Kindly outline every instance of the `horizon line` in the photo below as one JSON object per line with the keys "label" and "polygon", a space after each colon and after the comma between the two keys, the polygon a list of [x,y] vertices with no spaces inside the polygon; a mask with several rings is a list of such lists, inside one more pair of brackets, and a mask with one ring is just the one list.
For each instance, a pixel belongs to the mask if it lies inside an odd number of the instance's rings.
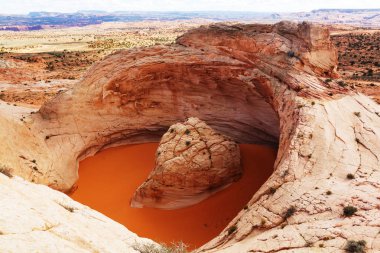
{"label": "horizon line", "polygon": [[9,16],[16,15],[29,15],[33,13],[50,13],[69,14],[85,12],[94,12],[111,13],[109,14],[121,12],[150,13],[173,13],[177,12],[186,13],[195,13],[193,12],[202,13],[212,12],[217,13],[260,13],[264,14],[283,13],[300,13],[304,12],[327,11],[380,11],[380,8],[320,8],[318,9],[307,10],[301,11],[257,11],[235,10],[129,10],[109,11],[97,9],[85,9],[71,12],[49,11],[39,10],[41,11],[32,11],[20,13],[0,13],[0,15],[5,15]]}

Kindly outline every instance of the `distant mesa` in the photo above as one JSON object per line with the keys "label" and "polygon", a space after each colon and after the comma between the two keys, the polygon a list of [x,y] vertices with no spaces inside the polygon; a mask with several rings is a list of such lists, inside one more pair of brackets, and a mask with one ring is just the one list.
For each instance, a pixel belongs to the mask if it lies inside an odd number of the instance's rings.
{"label": "distant mesa", "polygon": [[[44,11],[36,12],[31,12],[26,15],[0,15],[0,26],[6,26],[12,28],[2,30],[18,31],[17,27],[21,26],[32,27],[40,25],[44,28],[83,26],[96,24],[100,24],[106,22],[133,22],[157,20],[164,21],[202,19],[206,19],[212,21],[236,21],[274,23],[280,20],[309,21],[319,23],[356,25],[366,27],[380,27],[380,22],[377,18],[380,9],[319,9],[308,12],[283,13],[259,12],[248,12],[215,11],[193,12],[168,11],[164,12],[134,11],[123,11],[109,12],[98,10],[83,10],[73,13],[48,12]],[[25,30],[34,30],[32,29],[19,29],[20,31]]]}
{"label": "distant mesa", "polygon": [[323,12],[332,12],[349,13],[358,13],[369,12],[376,13],[380,12],[380,9],[316,9],[318,10],[313,10],[312,13]]}
{"label": "distant mesa", "polygon": [[43,26],[39,25],[34,25],[36,26],[10,26],[0,27],[0,30],[3,31],[31,31],[40,30],[44,29]]}
{"label": "distant mesa", "polygon": [[62,15],[62,13],[58,12],[30,12],[28,15],[28,16],[33,18],[40,17],[52,17]]}

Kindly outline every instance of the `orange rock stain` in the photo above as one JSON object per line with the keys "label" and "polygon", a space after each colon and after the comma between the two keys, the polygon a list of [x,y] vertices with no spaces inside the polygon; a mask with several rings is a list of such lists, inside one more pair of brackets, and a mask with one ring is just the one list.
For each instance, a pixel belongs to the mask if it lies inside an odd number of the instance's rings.
{"label": "orange rock stain", "polygon": [[102,213],[125,226],[130,230],[142,237],[150,238],[158,242],[169,244],[181,241],[189,245],[189,249],[193,249],[202,245],[218,235],[248,202],[252,196],[267,179],[271,175],[276,154],[276,150],[268,147],[250,144],[240,144],[244,174],[242,178],[225,189],[196,205],[178,210],[163,210],[148,208],[137,209],[130,207],[129,202],[136,188],[143,182],[154,167],[155,161],[155,153],[159,143],[146,143],[148,144],[129,145],[112,148],[103,151],[80,162],[78,188],[71,196],[75,200],[84,204]]}

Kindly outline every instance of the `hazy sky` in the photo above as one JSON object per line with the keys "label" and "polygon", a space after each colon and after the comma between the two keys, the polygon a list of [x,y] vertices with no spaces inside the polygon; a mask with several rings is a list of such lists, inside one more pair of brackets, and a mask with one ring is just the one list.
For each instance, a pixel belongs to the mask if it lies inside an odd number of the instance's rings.
{"label": "hazy sky", "polygon": [[281,12],[298,11],[309,11],[313,9],[326,8],[380,8],[380,0],[0,0],[0,13],[27,13],[31,11],[47,11],[74,12],[80,10],[94,10],[117,11],[203,11],[207,10],[224,11],[228,10],[237,11]]}

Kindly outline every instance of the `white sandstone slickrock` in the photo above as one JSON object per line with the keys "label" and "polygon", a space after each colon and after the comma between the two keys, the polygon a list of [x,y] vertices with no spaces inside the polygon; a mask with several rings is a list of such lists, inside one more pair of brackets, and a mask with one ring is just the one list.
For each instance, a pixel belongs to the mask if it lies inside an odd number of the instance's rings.
{"label": "white sandstone slickrock", "polygon": [[141,245],[156,244],[148,239],[141,238],[113,220],[73,200],[65,194],[54,190],[46,186],[30,183],[18,177],[10,178],[2,173],[0,173],[0,253],[29,253],[33,252],[50,253],[87,253],[91,252],[114,253],[140,253],[134,249]]}

